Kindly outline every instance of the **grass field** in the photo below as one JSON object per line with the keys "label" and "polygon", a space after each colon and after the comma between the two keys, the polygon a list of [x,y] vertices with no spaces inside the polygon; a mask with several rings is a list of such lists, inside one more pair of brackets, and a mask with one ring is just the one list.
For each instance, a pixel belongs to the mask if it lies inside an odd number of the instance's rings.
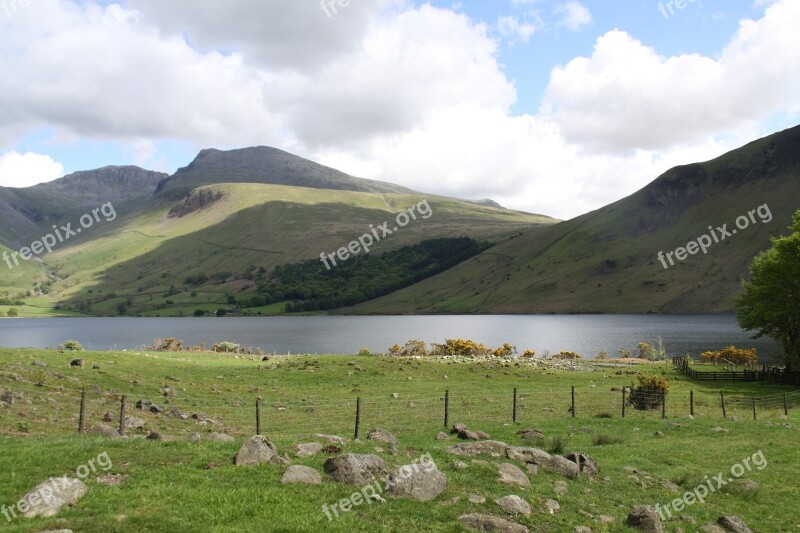
{"label": "grass field", "polygon": [[[666,523],[666,531],[693,531],[723,515],[737,514],[755,531],[800,531],[797,511],[799,392],[772,385],[704,382],[692,384],[667,365],[599,366],[586,371],[555,370],[549,367],[502,361],[462,363],[367,356],[277,357],[265,362],[258,357],[200,353],[83,352],[84,368],[71,368],[69,352],[0,349],[0,390],[11,390],[17,398],[13,406],[0,408],[0,433],[2,437],[0,504],[11,505],[45,478],[70,472],[105,451],[114,463],[108,473],[120,474],[118,487],[97,482],[95,473],[86,481],[91,491],[77,505],[52,518],[1,522],[3,530],[21,532],[68,528],[79,531],[465,531],[457,519],[464,513],[479,512],[510,518],[493,500],[514,493],[532,503],[533,515],[514,519],[536,531],[569,532],[582,525],[597,531],[629,531],[623,521],[634,504],[665,505],[678,496],[660,482],[668,479],[685,492],[761,451],[769,465],[743,475],[760,486],[749,493],[729,485],[679,513],[687,519]],[[429,452],[448,479],[448,490],[429,503],[389,499],[385,504],[362,505],[330,522],[321,509],[351,495],[355,488],[328,481],[318,486],[279,484],[284,466],[235,467],[231,460],[245,438],[255,433],[255,400],[261,397],[262,429],[295,462],[321,470],[327,454],[299,460],[293,456],[292,444],[314,441],[315,432],[354,437],[355,398],[361,398],[361,441],[342,446],[344,452],[375,453],[376,443],[363,439],[373,427],[384,427],[400,438],[399,456],[379,451],[389,467],[404,465]],[[444,450],[456,440],[435,440],[443,424],[445,390],[449,391],[450,423],[463,422],[509,444],[550,448],[563,440],[563,452],[584,451],[597,459],[600,475],[569,480],[544,471],[531,477],[531,489],[512,489],[497,483],[496,467],[466,459],[467,470],[451,469],[455,457]],[[629,408],[622,419],[620,388],[632,383],[638,370],[667,377],[670,387],[664,420],[660,411],[642,412]],[[87,390],[87,429],[119,414],[120,394],[126,394],[128,415],[145,419],[147,429],[127,432],[134,438],[112,439],[76,433],[81,391]],[[183,437],[196,432],[206,435],[213,431],[234,435],[235,442],[189,442]],[[547,437],[544,443],[524,442],[516,432],[526,427],[540,428]],[[161,415],[135,410],[134,402],[145,397],[167,409]],[[657,482],[644,488],[625,467],[648,472]],[[176,440],[154,442],[140,437],[154,429]],[[553,516],[544,510],[543,501],[552,498],[560,501],[561,511]],[[728,419],[723,419],[718,400],[720,389],[726,393]],[[553,482],[564,479],[569,494],[556,496]],[[517,389],[517,424],[512,423],[513,388]],[[695,395],[695,417],[689,419],[689,390]],[[486,496],[484,504],[468,503],[471,493]],[[758,420],[752,418],[751,397],[758,397]],[[788,394],[789,418],[783,416],[782,394]],[[573,386],[575,390],[576,418],[569,415]],[[599,515],[614,516],[615,523],[600,524]],[[195,413],[213,421],[203,425],[191,417]],[[478,457],[491,463],[515,461]]]}

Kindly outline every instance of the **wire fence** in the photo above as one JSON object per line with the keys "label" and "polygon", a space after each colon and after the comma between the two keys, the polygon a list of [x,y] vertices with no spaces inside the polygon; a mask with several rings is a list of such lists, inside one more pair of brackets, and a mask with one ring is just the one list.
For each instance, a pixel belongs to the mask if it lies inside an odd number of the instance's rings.
{"label": "wire fence", "polygon": [[89,432],[104,424],[130,435],[154,432],[177,437],[212,431],[239,437],[254,435],[259,429],[262,434],[289,439],[309,438],[318,433],[338,435],[351,438],[376,427],[403,433],[436,432],[458,421],[477,428],[480,424],[513,423],[532,427],[541,421],[559,419],[615,418],[654,419],[692,416],[702,418],[777,418],[800,406],[800,391],[757,396],[727,395],[718,391],[692,391],[666,394],[640,393],[632,400],[630,387],[601,390],[593,385],[545,390],[508,389],[504,390],[465,386],[432,395],[362,396],[345,399],[303,398],[275,399],[266,394],[231,398],[194,397],[182,395],[159,398],[150,403],[139,397],[101,390],[95,386],[82,389],[50,386],[40,383],[16,382],[8,389],[0,403],[0,430],[6,433],[63,434],[80,430]]}

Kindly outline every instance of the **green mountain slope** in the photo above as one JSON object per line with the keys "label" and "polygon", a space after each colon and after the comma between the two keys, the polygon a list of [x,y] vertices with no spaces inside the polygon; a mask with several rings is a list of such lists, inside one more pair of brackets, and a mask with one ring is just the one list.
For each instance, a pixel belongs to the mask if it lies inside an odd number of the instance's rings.
{"label": "green mountain slope", "polygon": [[[794,211],[800,207],[800,126],[751,143],[713,161],[674,168],[635,194],[589,214],[526,234],[500,245],[444,273],[393,294],[346,310],[352,313],[447,313],[650,312],[730,312],[753,256],[770,245],[768,236],[785,232]],[[658,251],[670,252],[714,229],[727,223],[727,231],[736,230],[735,219],[766,203],[773,220],[765,224],[755,212],[755,223],[707,249],[705,256],[701,251],[666,269],[657,258]]]}

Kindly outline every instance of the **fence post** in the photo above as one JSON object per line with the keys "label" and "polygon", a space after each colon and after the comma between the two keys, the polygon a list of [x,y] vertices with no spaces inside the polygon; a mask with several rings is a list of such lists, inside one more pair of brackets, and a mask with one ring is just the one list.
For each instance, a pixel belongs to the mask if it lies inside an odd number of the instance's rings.
{"label": "fence post", "polygon": [[757,419],[756,408],[756,398],[754,397],[753,396],[752,401],[753,419],[755,420]]}
{"label": "fence post", "polygon": [[126,399],[126,395],[122,395],[121,400],[119,420],[119,432],[120,436],[124,436],[125,432],[125,421]]}
{"label": "fence post", "polygon": [[784,413],[787,417],[788,415],[788,410],[787,395],[785,392],[783,396],[784,409]]}
{"label": "fence post", "polygon": [[355,425],[354,440],[359,438],[360,428],[361,410],[361,406],[360,397],[357,397],[356,408],[356,416]]}
{"label": "fence post", "polygon": [[723,418],[726,418],[726,409],[725,405],[724,392],[722,391],[720,391],[721,403],[722,408]]}
{"label": "fence post", "polygon": [[513,403],[512,422],[516,424],[517,418],[517,390],[516,386],[513,390]]}
{"label": "fence post", "polygon": [[256,399],[256,435],[262,435],[261,428],[261,414],[260,403],[261,403],[260,399]]}
{"label": "fence post", "polygon": [[693,416],[694,416],[694,395],[693,390],[690,390],[690,415]]}
{"label": "fence post", "polygon": [[625,418],[626,404],[626,389],[624,386],[622,389],[622,418]]}
{"label": "fence post", "polygon": [[661,394],[662,398],[661,397],[662,413],[662,419],[666,419],[666,392],[662,390]]}
{"label": "fence post", "polygon": [[444,405],[444,427],[446,428],[448,427],[449,417],[449,390],[445,390]]}
{"label": "fence post", "polygon": [[573,385],[571,388],[571,415],[573,418],[576,417],[575,402],[575,388]]}
{"label": "fence post", "polygon": [[79,423],[78,432],[83,433],[85,429],[85,420],[86,398],[86,390],[85,385],[82,389],[81,396],[80,408],[79,417]]}

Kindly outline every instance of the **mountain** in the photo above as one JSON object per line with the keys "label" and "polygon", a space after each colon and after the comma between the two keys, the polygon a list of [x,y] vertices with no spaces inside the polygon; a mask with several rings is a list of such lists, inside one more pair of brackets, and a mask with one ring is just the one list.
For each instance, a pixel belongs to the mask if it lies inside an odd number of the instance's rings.
{"label": "mountain", "polygon": [[[709,162],[675,167],[635,194],[603,208],[562,223],[527,232],[441,274],[390,295],[345,310],[350,313],[564,313],[731,312],[753,256],[769,246],[769,235],[784,234],[794,211],[800,208],[800,127],[796,127],[748,144]],[[706,252],[690,256],[665,268],[657,253],[667,254],[704,235],[713,240]],[[745,230],[736,228],[736,218],[753,212]],[[714,244],[711,230],[719,240],[723,223],[732,235]]]}
{"label": "mountain", "polygon": [[387,193],[414,193],[410,189],[397,185],[355,177],[278,149],[269,147],[254,147],[227,151],[208,149],[201,151],[191,164],[178,170],[174,175],[160,185],[157,192],[161,196],[170,200],[182,198],[186,193],[199,186],[226,183],[257,183],[323,189],[360,192]]}
{"label": "mountain", "polygon": [[108,166],[100,169],[73,173],[54,181],[26,188],[0,188],[0,242],[10,245],[22,245],[39,236],[38,232],[64,220],[80,215],[110,201],[118,213],[124,213],[131,207],[151,197],[160,182],[167,178],[167,174],[145,170],[135,166]]}

